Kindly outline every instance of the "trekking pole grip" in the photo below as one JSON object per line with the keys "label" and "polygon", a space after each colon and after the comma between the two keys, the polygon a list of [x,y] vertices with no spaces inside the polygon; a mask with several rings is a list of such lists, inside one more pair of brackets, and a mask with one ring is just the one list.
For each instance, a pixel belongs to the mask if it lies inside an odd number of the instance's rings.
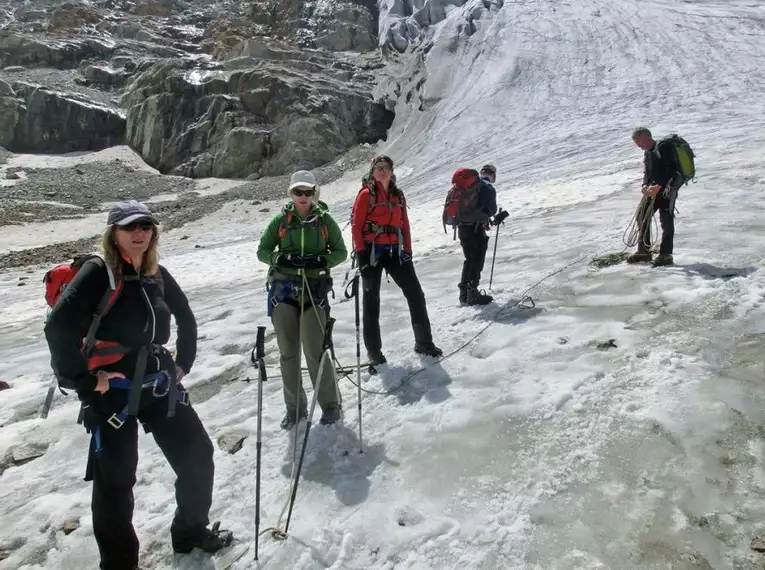
{"label": "trekking pole grip", "polygon": [[256,343],[256,359],[263,359],[265,356],[264,344],[266,327],[264,326],[258,326],[257,332]]}

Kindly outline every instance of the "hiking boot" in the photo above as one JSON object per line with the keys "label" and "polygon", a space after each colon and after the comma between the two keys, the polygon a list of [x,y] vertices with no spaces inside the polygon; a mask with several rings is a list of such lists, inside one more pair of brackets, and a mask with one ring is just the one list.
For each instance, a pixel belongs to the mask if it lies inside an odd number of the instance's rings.
{"label": "hiking boot", "polygon": [[673,265],[673,256],[670,254],[660,254],[654,259],[653,264],[654,267],[667,266]]}
{"label": "hiking boot", "polygon": [[470,287],[467,292],[467,305],[471,306],[478,305],[486,305],[494,301],[492,295],[487,295],[484,291],[480,291],[474,287]]}
{"label": "hiking boot", "polygon": [[464,306],[465,305],[467,304],[467,288],[466,284],[462,283],[458,284],[459,290],[459,300],[460,304]]}
{"label": "hiking boot", "polygon": [[[288,410],[280,423],[280,428],[284,430],[288,430],[295,426],[296,421],[296,417],[295,410]],[[300,410],[299,415],[300,420],[307,418],[307,410]]]}
{"label": "hiking boot", "polygon": [[431,341],[427,342],[416,342],[414,349],[416,353],[434,357],[441,357],[444,352]]}
{"label": "hiking boot", "polygon": [[371,365],[376,366],[384,364],[388,361],[385,356],[380,350],[375,352],[368,352],[369,361]]}
{"label": "hiking boot", "polygon": [[189,553],[195,548],[199,548],[207,553],[214,553],[226,547],[230,546],[233,541],[233,534],[230,530],[219,530],[220,522],[215,522],[210,530],[206,528],[196,536],[192,536],[180,541],[173,540],[173,550],[177,553]]}
{"label": "hiking boot", "polygon": [[652,261],[652,254],[649,252],[635,252],[628,256],[626,261],[631,264],[640,263],[647,263]]}
{"label": "hiking boot", "polygon": [[321,425],[330,425],[335,423],[341,419],[342,413],[342,408],[339,404],[335,403],[330,403],[324,409],[320,421]]}

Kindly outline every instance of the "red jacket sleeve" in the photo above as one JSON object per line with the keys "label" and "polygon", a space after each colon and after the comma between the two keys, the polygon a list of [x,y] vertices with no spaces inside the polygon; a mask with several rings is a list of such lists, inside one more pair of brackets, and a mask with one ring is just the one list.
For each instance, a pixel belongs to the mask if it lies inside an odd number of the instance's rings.
{"label": "red jacket sleeve", "polygon": [[356,198],[353,209],[352,226],[353,247],[356,252],[361,252],[365,250],[365,245],[363,231],[366,220],[367,212],[369,204],[369,188],[363,188],[359,193]]}
{"label": "red jacket sleeve", "polygon": [[403,251],[408,253],[412,253],[412,247],[410,227],[407,208],[405,202],[401,209],[402,220],[403,246]]}

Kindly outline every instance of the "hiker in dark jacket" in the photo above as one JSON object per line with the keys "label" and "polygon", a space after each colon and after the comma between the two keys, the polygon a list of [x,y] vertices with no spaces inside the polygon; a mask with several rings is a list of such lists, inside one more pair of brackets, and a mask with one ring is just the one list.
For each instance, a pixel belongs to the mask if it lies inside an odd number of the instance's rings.
{"label": "hiker in dark jacket", "polygon": [[386,156],[379,156],[372,160],[371,169],[362,188],[357,195],[353,208],[352,221],[353,244],[362,278],[363,296],[363,330],[365,346],[371,363],[377,365],[387,362],[382,350],[382,343],[379,323],[381,278],[384,269],[402,290],[408,304],[415,340],[415,353],[437,357],[442,355],[441,349],[434,344],[424,294],[414,269],[410,228],[404,195],[394,182],[393,160]]}
{"label": "hiker in dark jacket", "polygon": [[497,213],[496,193],[493,184],[496,180],[496,168],[490,164],[486,164],[480,170],[481,186],[477,200],[476,208],[479,212],[478,222],[467,222],[459,225],[458,234],[465,258],[459,288],[459,302],[464,305],[483,305],[493,302],[493,297],[477,289],[484,266],[489,239],[487,232],[490,226],[490,218]]}
{"label": "hiker in dark jacket", "polygon": [[[174,552],[186,553],[197,547],[212,553],[231,543],[232,537],[227,531],[215,532],[207,528],[214,474],[212,443],[179,382],[190,371],[196,356],[197,323],[182,290],[167,270],[158,263],[157,245],[158,237],[157,220],[143,203],[131,201],[118,203],[110,210],[102,245],[104,257],[87,260],[61,295],[44,326],[53,368],[59,378],[66,378],[73,384],[82,403],[85,428],[92,434],[85,480],[93,482],[92,505],[94,534],[101,554],[101,570],[134,570],[138,565],[139,544],[132,522],[137,461],[138,421],[150,432],[175,472],[177,509],[170,530]],[[86,358],[79,347],[107,290],[112,276],[123,284],[119,296],[101,322],[96,334],[98,341],[92,357]],[[176,358],[164,347],[170,336],[171,314],[177,322]]]}
{"label": "hiker in dark jacket", "polygon": [[[313,174],[308,171],[298,171],[292,175],[288,191],[292,199],[272,220],[262,235],[257,253],[258,260],[270,265],[268,307],[278,342],[286,413],[280,425],[282,429],[290,429],[301,419],[307,417],[307,399],[302,384],[300,351],[302,346],[312,383],[316,386],[324,342],[328,311],[327,297],[330,287],[329,270],[347,259],[347,251],[339,227],[328,211],[327,205],[319,200],[319,189]],[[341,417],[341,400],[334,373],[334,362],[327,360],[324,366],[317,396],[322,412],[321,423],[326,425],[336,423]]]}
{"label": "hiker in dark jacket", "polygon": [[627,260],[631,263],[652,262],[651,246],[651,223],[654,214],[658,209],[662,233],[659,255],[653,261],[654,266],[673,265],[674,213],[675,203],[679,188],[682,184],[683,180],[672,143],[668,141],[656,142],[653,138],[650,130],[644,127],[639,127],[633,131],[633,142],[644,151],[644,172],[642,188],[644,194],[643,209],[639,212],[638,219],[644,221],[639,229],[639,239],[636,252],[630,255]]}

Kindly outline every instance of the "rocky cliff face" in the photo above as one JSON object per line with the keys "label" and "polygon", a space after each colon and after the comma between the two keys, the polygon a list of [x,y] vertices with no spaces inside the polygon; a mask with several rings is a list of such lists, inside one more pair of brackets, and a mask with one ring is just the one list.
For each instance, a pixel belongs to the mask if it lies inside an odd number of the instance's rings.
{"label": "rocky cliff face", "polygon": [[0,0],[0,145],[15,152],[61,152],[97,149],[126,142],[159,171],[190,176],[245,177],[286,173],[297,168],[313,168],[328,161],[355,144],[383,139],[394,117],[382,101],[373,100],[372,92],[383,63],[378,49],[376,0],[273,0],[208,2],[176,0],[105,0],[73,2],[42,0],[27,5]]}

